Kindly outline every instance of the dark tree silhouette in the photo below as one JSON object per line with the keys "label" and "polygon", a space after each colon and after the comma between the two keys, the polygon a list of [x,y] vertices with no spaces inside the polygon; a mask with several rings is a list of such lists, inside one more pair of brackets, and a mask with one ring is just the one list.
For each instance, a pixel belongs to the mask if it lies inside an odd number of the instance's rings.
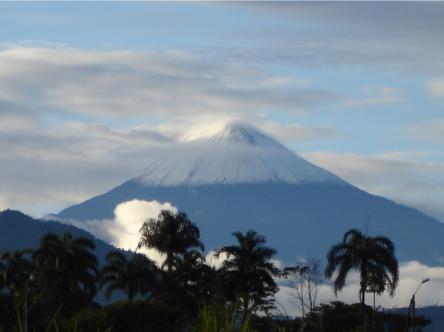
{"label": "dark tree silhouette", "polygon": [[228,297],[233,301],[240,297],[245,319],[249,313],[259,310],[267,311],[274,306],[274,302],[273,295],[279,290],[273,278],[274,275],[278,275],[279,271],[270,260],[276,254],[275,250],[264,245],[266,241],[265,237],[258,235],[255,231],[249,230],[244,234],[240,232],[232,233],[238,242],[238,245],[226,246],[217,250],[216,255],[218,257],[222,254],[226,254],[227,258],[222,265],[223,280],[226,287]]}
{"label": "dark tree silhouette", "polygon": [[144,255],[140,254],[132,254],[130,258],[121,252],[117,251],[112,251],[106,257],[107,263],[103,268],[101,272],[100,287],[105,287],[105,297],[109,300],[115,290],[123,290],[127,295],[128,300],[133,300],[135,296],[139,294],[143,295],[155,291],[159,284],[161,276],[160,277],[160,272],[154,262],[149,259]]}
{"label": "dark tree silhouette", "polygon": [[9,289],[10,292],[16,289],[22,289],[27,288],[26,284],[30,282],[31,277],[33,269],[32,263],[30,260],[31,250],[19,250],[12,252],[3,252],[0,256],[0,278],[1,276],[0,285],[0,289],[4,288]]}
{"label": "dark tree silhouette", "polygon": [[176,261],[189,250],[198,249],[203,250],[204,246],[200,240],[200,232],[197,226],[189,220],[185,213],[176,213],[166,210],[162,210],[156,219],[150,219],[144,223],[140,231],[141,237],[138,248],[153,248],[161,253],[166,255],[166,259],[161,268],[167,267],[168,274],[171,276]]}
{"label": "dark tree silhouette", "polygon": [[218,276],[216,269],[206,264],[205,258],[201,252],[193,250],[187,252],[176,262],[175,279],[184,290],[193,298],[195,303],[209,302],[211,299],[218,290],[219,284],[217,276]]}
{"label": "dark tree silhouette", "polygon": [[343,288],[348,273],[353,270],[359,271],[360,275],[360,288],[359,295],[361,304],[365,305],[365,294],[369,286],[375,287],[378,282],[378,289],[385,288],[385,284],[390,295],[393,296],[396,287],[399,279],[398,263],[395,254],[395,247],[392,241],[385,237],[381,236],[371,237],[366,235],[355,229],[351,229],[344,234],[342,242],[331,247],[327,256],[328,263],[325,272],[326,278],[331,279],[335,271],[338,271],[334,284],[335,293]]}
{"label": "dark tree silhouette", "polygon": [[70,233],[65,233],[59,237],[55,234],[49,233],[41,239],[40,247],[33,253],[33,259],[36,269],[36,282],[43,300],[46,301],[46,308],[50,315],[62,308],[62,313],[69,314],[81,307],[90,304],[96,293],[96,285],[98,270],[98,262],[93,252],[95,245],[91,240],[84,238],[73,238]]}

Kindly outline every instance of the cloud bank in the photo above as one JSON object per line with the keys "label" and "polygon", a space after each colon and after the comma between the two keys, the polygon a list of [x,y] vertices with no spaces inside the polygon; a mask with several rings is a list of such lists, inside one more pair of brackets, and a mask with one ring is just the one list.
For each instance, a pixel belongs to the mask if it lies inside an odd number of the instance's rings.
{"label": "cloud bank", "polygon": [[204,56],[175,50],[164,52],[121,51],[95,52],[64,47],[18,46],[0,50],[0,101],[13,105],[32,105],[30,112],[50,112],[61,115],[66,114],[102,116],[121,118],[131,117],[142,119],[148,116],[170,116],[180,118],[186,117],[223,115],[228,112],[263,112],[273,110],[285,110],[292,112],[303,109],[319,102],[335,99],[335,93],[307,87],[292,77],[280,76],[267,71],[261,67],[231,59]]}
{"label": "cloud bank", "polygon": [[250,3],[241,4],[241,6],[255,15],[278,18],[281,25],[277,24],[273,29],[258,27],[255,34],[251,33],[247,35],[258,44],[265,38],[269,41],[261,50],[255,49],[255,54],[250,54],[251,58],[262,57],[264,61],[278,61],[307,66],[337,67],[364,66],[392,71],[434,74],[444,72],[444,67],[440,59],[444,49],[440,41],[442,37],[441,32],[444,28],[441,18],[444,13],[444,6],[440,3],[409,2],[359,3],[351,1],[346,3],[332,2],[322,3],[318,2]]}
{"label": "cloud bank", "polygon": [[333,172],[347,181],[371,193],[383,196],[409,206],[413,206],[444,223],[444,208],[442,204],[444,197],[444,164],[438,161],[428,160],[430,154],[426,151],[397,151],[388,153],[369,155],[363,155],[347,153],[318,152],[302,153],[303,157],[312,162]]}
{"label": "cloud bank", "polygon": [[[376,295],[376,306],[389,307],[408,307],[410,299],[412,295],[422,280],[430,277],[430,281],[422,286],[416,297],[417,306],[421,306],[437,304],[444,305],[444,267],[438,267],[428,266],[415,261],[405,262],[400,264],[400,281],[396,290],[394,297],[390,297],[386,292],[382,296]],[[332,285],[325,283],[320,286],[318,295],[319,303],[327,303],[338,300],[347,303],[355,303],[359,301],[359,275],[355,272],[350,274],[344,288],[335,297]],[[281,280],[280,282],[280,289],[276,297],[280,311],[291,316],[300,315],[295,296],[294,290]],[[366,297],[366,302],[369,306],[373,304],[373,294],[368,293]]]}
{"label": "cloud bank", "polygon": [[89,232],[98,238],[103,240],[119,248],[126,250],[142,252],[159,264],[163,262],[164,258],[160,253],[155,250],[137,249],[140,237],[140,230],[144,222],[148,220],[157,218],[159,214],[162,210],[168,210],[177,213],[178,209],[168,202],[163,203],[156,201],[135,200],[123,202],[117,205],[114,211],[114,218],[111,220],[91,220],[87,221],[65,220],[61,219],[59,221],[73,225]]}

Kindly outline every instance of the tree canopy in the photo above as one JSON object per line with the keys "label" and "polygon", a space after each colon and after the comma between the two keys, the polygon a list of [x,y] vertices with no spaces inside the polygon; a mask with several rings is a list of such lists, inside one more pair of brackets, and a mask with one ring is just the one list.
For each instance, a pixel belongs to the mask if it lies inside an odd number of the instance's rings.
{"label": "tree canopy", "polygon": [[222,277],[228,293],[234,301],[238,295],[242,303],[245,318],[248,313],[260,310],[269,311],[274,305],[273,295],[278,291],[278,287],[272,276],[278,276],[280,270],[270,261],[277,252],[272,248],[265,246],[266,238],[249,229],[246,233],[237,232],[233,233],[238,243],[235,245],[225,246],[217,250],[216,255],[226,254],[227,258],[222,265]]}
{"label": "tree canopy", "polygon": [[141,237],[139,243],[138,248],[144,247],[148,249],[154,248],[161,253],[166,255],[165,261],[162,267],[166,267],[169,274],[171,274],[176,261],[189,250],[194,249],[203,250],[204,246],[200,239],[200,232],[198,227],[188,219],[187,215],[181,212],[177,213],[167,210],[162,210],[157,218],[147,220],[143,225],[140,230]]}
{"label": "tree canopy", "polygon": [[331,247],[327,255],[327,266],[325,272],[325,276],[329,279],[333,277],[333,272],[338,271],[334,281],[334,287],[335,293],[344,287],[347,275],[353,270],[359,271],[360,277],[360,288],[359,295],[361,304],[365,304],[365,293],[370,285],[377,283],[380,289],[386,287],[392,297],[398,283],[399,277],[398,263],[395,254],[395,247],[392,241],[385,237],[381,236],[371,237],[355,229],[351,229],[345,233],[341,242]]}

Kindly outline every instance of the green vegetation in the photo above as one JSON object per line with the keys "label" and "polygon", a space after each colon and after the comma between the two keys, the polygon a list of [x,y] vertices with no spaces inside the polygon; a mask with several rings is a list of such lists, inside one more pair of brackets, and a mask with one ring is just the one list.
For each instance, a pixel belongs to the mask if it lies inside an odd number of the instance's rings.
{"label": "green vegetation", "polygon": [[[101,267],[94,253],[94,242],[84,238],[73,238],[70,233],[45,235],[37,249],[0,253],[0,331],[35,332],[59,332],[96,331],[100,332],[171,331],[219,332],[286,331],[383,331],[383,322],[393,321],[401,328],[405,316],[378,312],[364,304],[366,291],[382,292],[388,289],[392,295],[399,278],[393,243],[382,237],[371,238],[353,229],[346,233],[342,242],[332,247],[328,255],[327,277],[332,277],[334,271],[339,270],[334,286],[336,291],[343,288],[348,271],[359,270],[361,277],[360,305],[347,305],[340,302],[316,305],[317,287],[320,283],[319,263],[280,270],[271,262],[277,251],[266,245],[266,238],[253,231],[233,233],[235,244],[222,247],[215,252],[218,257],[226,257],[219,268],[208,265],[205,260],[199,229],[182,213],[174,214],[163,210],[157,219],[148,220],[140,230],[141,237],[138,249],[155,249],[167,257],[160,268],[144,254],[119,251],[109,252]],[[301,318],[275,317],[277,310],[274,296],[279,289],[275,277],[296,277],[299,298],[305,314]],[[361,318],[364,311],[366,315],[372,313],[374,318],[369,330]],[[417,326],[424,326],[428,322],[417,316]],[[105,306],[104,298],[113,300]]]}
{"label": "green vegetation", "polygon": [[252,332],[254,331],[251,325],[251,317],[250,313],[243,321],[239,314],[239,307],[236,303],[232,304],[227,304],[226,302],[222,301],[217,302],[217,300],[210,304],[203,306],[199,311],[196,323],[191,326],[191,331],[200,332]]}
{"label": "green vegetation", "polygon": [[250,312],[262,311],[268,313],[270,309],[274,309],[274,300],[273,295],[279,290],[272,276],[278,276],[281,272],[269,261],[277,252],[273,249],[265,246],[266,241],[264,237],[259,235],[254,231],[249,231],[244,234],[236,232],[232,234],[238,240],[238,245],[226,246],[218,250],[216,254],[218,257],[222,254],[226,254],[227,258],[222,264],[221,275],[225,288],[225,293],[232,302],[240,299],[244,320]]}
{"label": "green vegetation", "polygon": [[368,290],[369,286],[377,287],[379,294],[387,286],[390,294],[392,297],[399,279],[398,263],[395,254],[395,247],[392,241],[385,237],[380,236],[376,237],[371,237],[363,234],[359,231],[355,229],[351,229],[344,234],[342,242],[336,245],[332,246],[327,256],[328,262],[325,272],[326,278],[331,278],[335,270],[339,270],[334,282],[334,288],[335,292],[343,288],[348,273],[352,270],[358,270],[360,274],[360,300],[363,306],[365,302],[365,294]]}
{"label": "green vegetation", "polygon": [[105,288],[105,296],[108,301],[116,290],[122,290],[126,294],[129,301],[133,300],[137,295],[144,296],[149,292],[155,292],[159,284],[159,271],[155,263],[144,255],[135,253],[130,256],[118,251],[114,251],[109,253],[106,258],[107,262],[101,272],[99,283],[101,288]]}
{"label": "green vegetation", "polygon": [[138,247],[154,248],[161,253],[167,255],[162,267],[167,266],[168,275],[172,273],[174,267],[177,266],[181,256],[194,249],[203,250],[204,246],[199,240],[200,234],[198,227],[187,218],[186,214],[182,213],[175,214],[167,210],[162,210],[157,219],[151,219],[143,225],[140,232],[141,238]]}

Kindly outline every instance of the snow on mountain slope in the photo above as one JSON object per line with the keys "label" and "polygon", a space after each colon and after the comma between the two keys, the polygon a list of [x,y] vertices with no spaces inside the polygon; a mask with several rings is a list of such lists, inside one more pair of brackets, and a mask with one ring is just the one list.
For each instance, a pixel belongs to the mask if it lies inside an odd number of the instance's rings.
{"label": "snow on mountain slope", "polygon": [[109,191],[61,211],[57,216],[63,219],[74,219],[80,221],[77,225],[90,220],[105,220],[113,218],[113,212],[118,205],[135,199],[149,201],[168,202],[190,216],[191,220],[199,226],[202,239],[209,251],[232,242],[231,232],[252,229],[267,237],[267,243],[278,250],[278,259],[290,262],[297,256],[319,258],[324,259],[329,247],[342,238],[344,232],[351,228],[368,229],[370,234],[387,236],[395,242],[398,258],[402,261],[416,260],[430,264],[441,262],[444,255],[444,224],[415,210],[365,192],[342,180],[333,174],[304,160],[262,132],[250,126],[232,123],[216,130],[209,127],[198,133],[194,132],[183,137],[181,142],[157,151],[150,151],[153,157],[145,173],[114,188]]}
{"label": "snow on mountain slope", "polygon": [[182,143],[158,152],[153,157],[143,174],[135,179],[139,183],[146,185],[169,186],[184,185],[259,183],[267,182],[300,184],[305,183],[340,183],[345,184],[345,182],[333,174],[304,160],[272,138],[261,131],[249,125],[237,123],[230,123],[215,131],[208,130],[196,134],[185,136]]}

